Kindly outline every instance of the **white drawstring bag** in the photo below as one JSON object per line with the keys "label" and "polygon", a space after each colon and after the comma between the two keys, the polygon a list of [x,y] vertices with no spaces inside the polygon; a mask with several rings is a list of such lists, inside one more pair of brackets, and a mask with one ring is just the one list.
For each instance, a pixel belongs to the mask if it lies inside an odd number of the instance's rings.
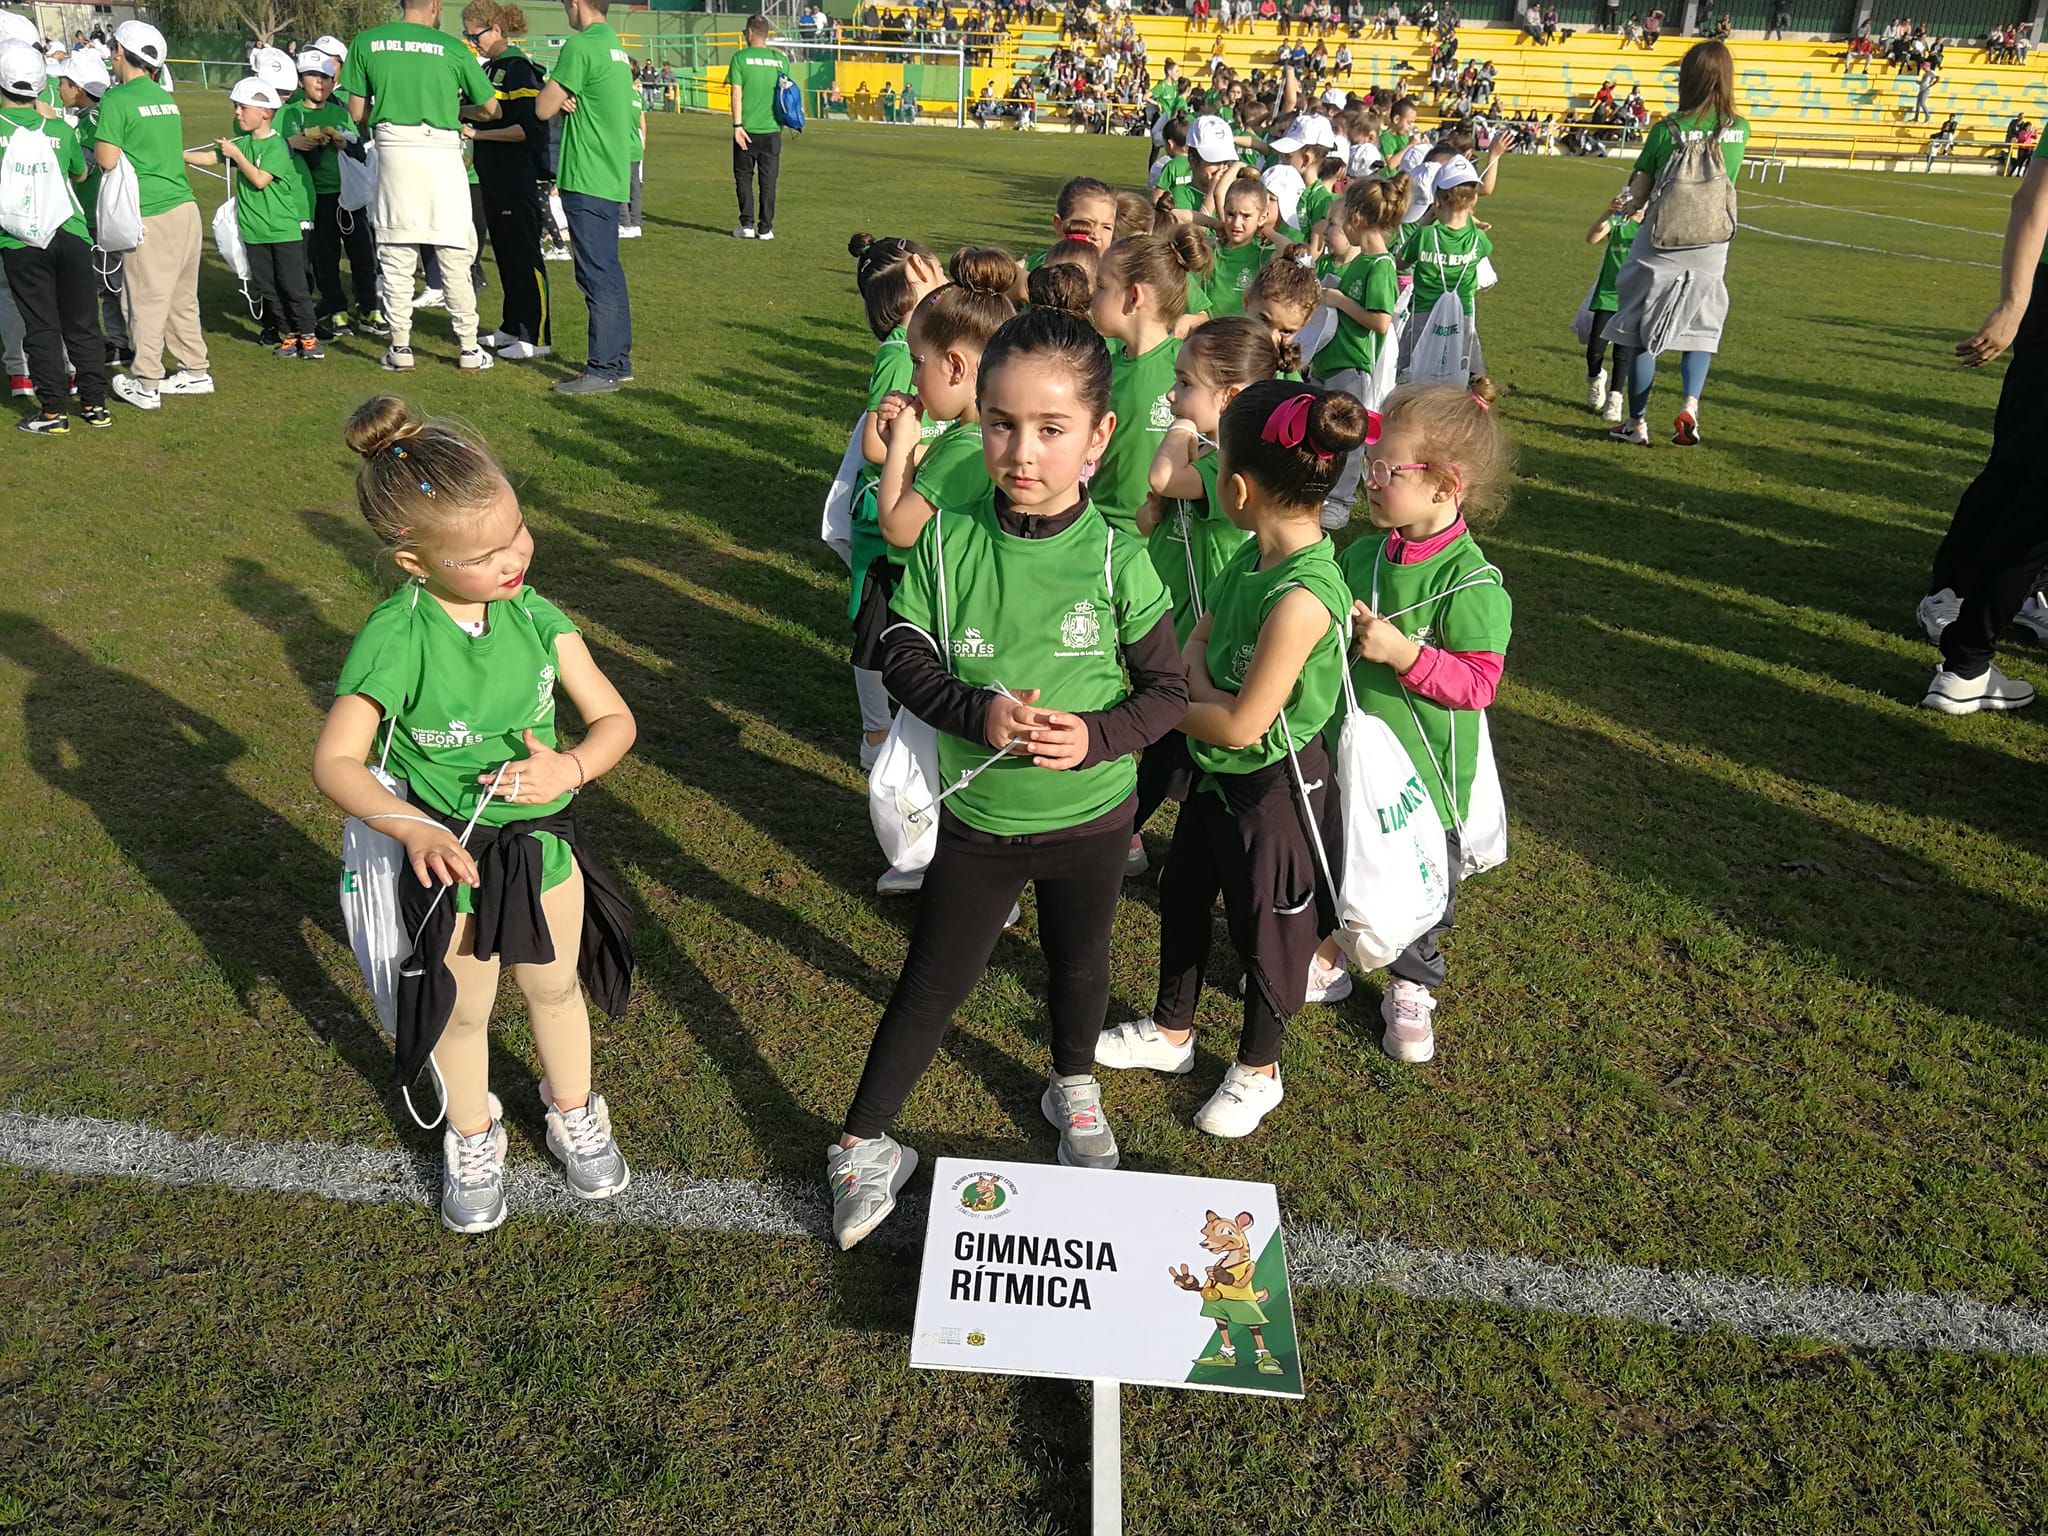
{"label": "white drawstring bag", "polygon": [[139,202],[139,183],[132,163],[125,153],[118,157],[114,168],[102,173],[97,196],[95,227],[97,249],[108,254],[120,255],[139,248],[145,233]]}
{"label": "white drawstring bag", "polygon": [[16,128],[0,147],[0,228],[29,247],[45,251],[66,222],[82,213],[55,153],[55,142],[38,126]]}
{"label": "white drawstring bag", "polygon": [[[1449,902],[1445,838],[1432,798],[1400,742],[1383,720],[1360,709],[1346,664],[1342,671],[1345,707],[1335,764],[1335,792],[1341,809],[1344,839],[1342,871],[1333,874],[1327,863],[1320,829],[1310,813],[1311,838],[1325,877],[1334,892],[1338,922],[1334,937],[1355,968],[1368,972],[1386,966],[1439,921]],[[1282,713],[1291,764],[1306,815],[1309,793]]]}
{"label": "white drawstring bag", "polygon": [[1426,318],[1412,356],[1407,360],[1406,381],[1414,384],[1453,383],[1463,386],[1469,382],[1469,363],[1471,323],[1455,290],[1446,290],[1433,305]]}
{"label": "white drawstring bag", "polygon": [[[1300,350],[1302,369],[1308,372],[1316,354],[1335,335],[1338,319],[1338,311],[1328,306],[1319,305],[1296,334],[1295,340]],[[1334,275],[1324,279],[1322,286],[1329,289],[1338,286],[1338,279]]]}
{"label": "white drawstring bag", "polygon": [[338,152],[336,158],[340,178],[338,209],[343,212],[358,213],[370,205],[375,198],[379,178],[376,147],[374,143],[363,146],[363,158],[359,160],[345,150]]}
{"label": "white drawstring bag", "polygon": [[857,422],[830,486],[821,517],[820,538],[850,569],[852,512],[854,489],[866,460],[862,447],[862,425]]}
{"label": "white drawstring bag", "polygon": [[[399,912],[397,880],[410,873],[404,845],[352,815],[343,825],[340,903],[349,940],[375,1005],[381,1030],[387,1038],[395,1038],[395,1015],[399,967],[410,951]],[[386,739],[376,767],[370,770],[381,786],[401,799],[409,800],[408,784],[391,776],[386,769],[396,718],[387,723]]]}
{"label": "white drawstring bag", "polygon": [[240,227],[238,205],[234,193],[235,172],[231,162],[227,174],[227,192],[221,204],[216,208],[211,221],[212,234],[218,254],[234,276],[244,284],[244,293],[247,298],[246,285],[250,276],[250,266]]}

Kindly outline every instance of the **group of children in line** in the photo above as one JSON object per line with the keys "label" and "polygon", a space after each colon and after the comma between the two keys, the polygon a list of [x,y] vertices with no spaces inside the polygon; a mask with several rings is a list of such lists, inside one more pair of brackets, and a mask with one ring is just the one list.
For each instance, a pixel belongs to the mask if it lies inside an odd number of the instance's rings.
{"label": "group of children in line", "polygon": [[[1472,212],[1491,180],[1455,144],[1393,142],[1355,117],[1328,176],[1330,122],[1301,120],[1259,145],[1212,119],[1189,128],[1197,166],[1162,164],[1150,194],[1076,177],[1060,190],[1050,246],[1021,261],[990,247],[940,257],[911,238],[854,236],[857,286],[878,350],[860,418],[847,611],[869,763],[903,710],[933,730],[943,794],[929,864],[883,875],[882,891],[923,891],[907,952],[826,1167],[836,1240],[850,1248],[887,1217],[918,1159],[889,1132],[1031,884],[1046,963],[1052,1061],[1040,1104],[1067,1166],[1115,1168],[1119,1157],[1098,1071],[1192,1072],[1195,1018],[1219,896],[1242,967],[1243,1027],[1235,1057],[1195,1120],[1209,1135],[1245,1137],[1281,1102],[1284,1030],[1308,1001],[1341,1001],[1353,984],[1335,942],[1344,837],[1333,773],[1346,696],[1387,724],[1411,756],[1455,850],[1475,779],[1474,720],[1498,687],[1511,627],[1510,597],[1470,531],[1506,503],[1513,456],[1469,324],[1488,243]],[[622,1008],[632,968],[624,905],[575,826],[572,797],[631,746],[633,719],[568,619],[525,584],[534,545],[505,476],[476,437],[381,397],[350,422],[363,515],[410,583],[375,612],[352,647],[315,760],[316,781],[339,806],[404,845],[403,918],[417,949],[398,986],[394,1023],[402,1083],[432,1066],[446,1111],[441,1218],[456,1231],[484,1231],[505,1219],[502,1107],[487,1089],[483,1035],[502,963],[510,961],[535,1023],[549,1144],[577,1195],[609,1197],[630,1179],[592,1075],[585,989],[610,1012]],[[1124,883],[1150,868],[1142,830],[1169,799],[1180,806],[1159,875],[1157,996],[1147,1017],[1109,1022],[1111,928]],[[1403,1062],[1430,1060],[1451,903],[1394,964],[1382,1006],[1384,1049]],[[1400,348],[1430,343],[1406,315],[1442,302],[1456,315],[1456,376],[1395,386]],[[579,746],[561,751],[553,721],[558,684],[590,727]],[[1281,170],[1328,193],[1310,204]]]}

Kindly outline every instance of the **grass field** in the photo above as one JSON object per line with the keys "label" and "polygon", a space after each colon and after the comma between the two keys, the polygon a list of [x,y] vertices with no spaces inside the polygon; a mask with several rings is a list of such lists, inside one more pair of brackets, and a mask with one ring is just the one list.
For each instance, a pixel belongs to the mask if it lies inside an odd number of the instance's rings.
{"label": "grass field", "polygon": [[[1286,1106],[1248,1143],[1213,1143],[1188,1124],[1235,1047],[1235,1011],[1212,992],[1193,1077],[1109,1085],[1125,1166],[1274,1181],[1288,1217],[1409,1244],[2046,1306],[2048,743],[2038,714],[1951,720],[1914,709],[1935,659],[1910,622],[1931,549],[1986,446],[1998,380],[1949,360],[1993,299],[2007,183],[1803,172],[1748,198],[1730,269],[1736,315],[1709,386],[1702,451],[1617,449],[1587,414],[1570,317],[1594,265],[1579,236],[1624,174],[1616,163],[1514,160],[1489,208],[1502,276],[1481,323],[1522,461],[1514,505],[1483,541],[1514,589],[1518,628],[1493,729],[1514,817],[1515,857],[1463,900],[1432,1065],[1396,1068],[1377,1051],[1377,985],[1290,1031]],[[1056,1533],[1086,1528],[1087,1395],[1068,1384],[913,1374],[905,1364],[916,1264],[902,1249],[514,1220],[488,1238],[453,1239],[427,1209],[0,1172],[0,1529],[82,1532],[529,1530]],[[512,471],[539,542],[532,581],[574,615],[640,717],[641,745],[584,810],[643,911],[635,1005],[599,1036],[598,1077],[638,1168],[812,1184],[898,965],[912,906],[877,900],[842,637],[843,570],[816,540],[817,511],[871,359],[843,244],[850,229],[1029,245],[1066,174],[1139,180],[1138,144],[831,125],[789,148],[776,245],[738,245],[719,124],[653,120],[644,240],[628,247],[638,383],[617,396],[564,401],[542,387],[567,366],[458,377],[443,319],[427,321],[411,399],[480,424]],[[308,780],[309,747],[350,636],[389,584],[352,504],[342,419],[390,381],[358,340],[315,367],[272,360],[210,257],[203,288],[220,394],[0,453],[0,789],[18,831],[0,843],[0,1109],[142,1121],[179,1134],[412,1146],[333,902],[339,818]],[[1328,1289],[1298,1296],[1310,1396],[1300,1405],[1127,1391],[1127,1506],[1133,1531],[2024,1532],[2048,1525],[2048,1359],[1764,1340]],[[1045,1057],[1030,901],[899,1128],[923,1153],[1051,1158],[1035,1101]],[[511,992],[493,1066],[521,1164],[544,1159],[530,1043]],[[1120,913],[1112,1006],[1125,1017],[1150,1006],[1157,910],[1146,880]],[[558,354],[578,358],[584,319],[566,267],[554,267]],[[2048,687],[2041,655],[2013,647],[2006,668]],[[1667,368],[1652,426],[1677,408]]]}

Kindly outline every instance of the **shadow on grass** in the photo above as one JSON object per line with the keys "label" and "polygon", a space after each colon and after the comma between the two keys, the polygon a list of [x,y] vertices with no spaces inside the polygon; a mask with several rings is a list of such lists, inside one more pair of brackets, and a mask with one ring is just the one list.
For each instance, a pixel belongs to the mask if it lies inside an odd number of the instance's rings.
{"label": "shadow on grass", "polygon": [[396,1128],[410,1125],[391,1083],[390,1058],[358,999],[341,991],[285,914],[309,914],[342,949],[348,948],[334,897],[338,850],[318,845],[236,784],[233,769],[249,749],[245,738],[140,680],[96,662],[31,617],[0,610],[0,653],[30,674],[23,710],[28,763],[49,786],[81,803],[204,947],[217,971],[234,987],[246,1009],[267,985],[366,1082]]}

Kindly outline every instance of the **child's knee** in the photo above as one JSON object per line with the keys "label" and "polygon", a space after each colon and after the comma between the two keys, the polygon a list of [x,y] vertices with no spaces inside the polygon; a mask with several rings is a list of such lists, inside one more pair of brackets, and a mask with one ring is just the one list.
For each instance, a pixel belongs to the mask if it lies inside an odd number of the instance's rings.
{"label": "child's knee", "polygon": [[579,1002],[581,997],[580,981],[574,966],[558,964],[544,967],[521,968],[516,979],[531,1011],[552,1013],[570,1008]]}

